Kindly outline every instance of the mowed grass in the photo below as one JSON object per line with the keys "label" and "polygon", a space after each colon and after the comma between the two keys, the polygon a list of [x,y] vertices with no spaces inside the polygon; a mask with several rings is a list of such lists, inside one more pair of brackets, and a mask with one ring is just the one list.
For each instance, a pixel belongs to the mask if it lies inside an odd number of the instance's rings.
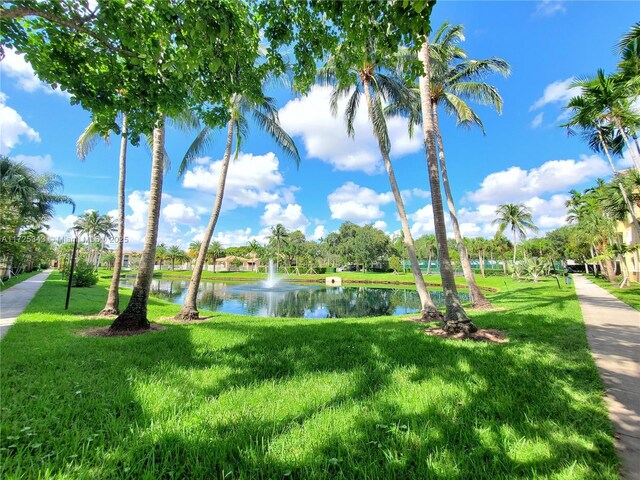
{"label": "mowed grass", "polygon": [[[507,330],[511,341],[504,345],[443,340],[423,334],[424,326],[394,317],[335,320],[270,319],[217,314],[203,324],[166,324],[166,330],[134,337],[102,338],[77,336],[82,329],[110,324],[107,320],[84,318],[100,309],[106,296],[107,279],[90,289],[73,289],[70,311],[64,313],[64,283],[53,275],[1,343],[1,384],[0,478],[94,478],[373,479],[616,479],[618,465],[598,375],[587,346],[584,327],[573,287],[558,289],[554,279],[532,284],[500,279],[507,286],[491,297],[500,311],[471,313],[478,326]],[[149,318],[167,317],[180,307],[151,298]]]}
{"label": "mowed grass", "polygon": [[0,285],[0,291],[3,291],[32,277],[42,272],[34,269],[34,271],[27,273],[23,273],[16,275],[18,276],[13,276],[8,279],[3,281]]}
{"label": "mowed grass", "polygon": [[636,282],[630,284],[631,286],[623,288],[619,288],[619,282],[614,284],[613,284],[602,278],[597,278],[590,274],[587,278],[608,291],[617,298],[637,310],[640,310],[640,284]]}

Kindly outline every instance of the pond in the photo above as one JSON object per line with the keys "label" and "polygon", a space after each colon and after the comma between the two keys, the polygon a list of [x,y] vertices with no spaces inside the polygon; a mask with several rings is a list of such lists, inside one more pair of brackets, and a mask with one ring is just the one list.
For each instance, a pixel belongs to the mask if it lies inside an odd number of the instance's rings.
{"label": "pond", "polygon": [[[199,289],[198,300],[199,308],[220,312],[267,317],[323,318],[369,317],[376,316],[399,315],[418,312],[420,308],[420,302],[417,292],[410,289],[362,286],[327,287],[319,284],[309,285],[281,282],[270,288],[266,288],[263,283],[208,281],[202,281]],[[188,289],[188,280],[159,280],[152,281],[151,295],[178,304],[183,304]],[[437,306],[444,306],[444,296],[441,290],[428,289],[433,300]],[[121,287],[132,288],[134,279],[122,279]],[[468,292],[461,291],[460,296],[463,302],[469,302]]]}

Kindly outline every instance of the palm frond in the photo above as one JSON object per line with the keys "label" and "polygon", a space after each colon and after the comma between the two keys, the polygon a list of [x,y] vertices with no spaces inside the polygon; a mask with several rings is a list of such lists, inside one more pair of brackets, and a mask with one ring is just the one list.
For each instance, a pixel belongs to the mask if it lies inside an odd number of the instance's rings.
{"label": "palm frond", "polygon": [[99,130],[97,122],[92,121],[78,138],[76,142],[76,152],[79,159],[84,161],[89,153],[93,150],[100,140],[104,140],[106,144],[109,143],[109,135],[102,135]]}
{"label": "palm frond", "polygon": [[274,116],[268,114],[261,110],[256,108],[251,112],[254,119],[259,126],[272,137],[275,142],[281,147],[285,154],[295,162],[298,167],[301,160],[295,143],[286,131],[282,128],[277,120]]}
{"label": "palm frond", "polygon": [[214,133],[213,129],[206,125],[199,133],[189,147],[182,160],[177,173],[179,179],[191,165],[195,159],[199,157],[202,153],[204,151],[212,146]]}
{"label": "palm frond", "polygon": [[494,107],[500,115],[502,112],[502,108],[503,100],[496,87],[490,85],[485,83],[469,82],[459,82],[450,86],[450,91],[457,95],[463,96],[479,104]]}
{"label": "palm frond", "polygon": [[355,88],[347,103],[345,110],[345,119],[347,127],[347,132],[348,136],[353,137],[355,134],[354,126],[354,122],[356,117],[360,99],[361,93],[358,88]]}

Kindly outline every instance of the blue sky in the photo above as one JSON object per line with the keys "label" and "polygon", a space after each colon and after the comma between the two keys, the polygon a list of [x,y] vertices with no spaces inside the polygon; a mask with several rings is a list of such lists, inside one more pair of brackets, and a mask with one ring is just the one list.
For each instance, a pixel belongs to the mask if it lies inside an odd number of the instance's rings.
{"label": "blue sky", "polygon": [[[561,127],[563,106],[571,96],[571,78],[594,74],[599,67],[612,72],[617,61],[613,46],[640,16],[638,2],[482,1],[440,1],[433,10],[432,24],[435,29],[444,21],[465,25],[465,48],[471,58],[502,57],[512,65],[510,78],[492,77],[488,81],[498,87],[504,99],[503,115],[478,106],[487,134],[460,129],[441,112],[441,122],[451,181],[465,235],[490,237],[496,230],[491,225],[497,204],[520,202],[528,204],[542,232],[564,225],[564,202],[570,188],[586,188],[597,177],[609,176],[609,166],[577,138],[569,138]],[[275,222],[302,231],[313,240],[337,229],[345,219],[361,224],[372,223],[390,234],[400,229],[388,182],[363,108],[359,115],[355,139],[346,138],[343,119],[330,117],[326,90],[316,85],[306,97],[295,97],[283,92],[273,92],[279,100],[281,122],[295,139],[303,159],[298,170],[267,137],[253,127],[238,160],[231,165],[223,209],[214,237],[226,246],[242,245],[254,238],[262,242]],[[77,201],[76,216],[91,208],[115,216],[119,141],[115,136],[108,145],[99,145],[83,163],[76,158],[75,141],[91,118],[79,106],[71,106],[66,95],[39,82],[27,62],[10,51],[0,66],[0,151],[41,171],[52,171],[63,177],[65,192]],[[159,242],[187,247],[190,241],[200,237],[213,203],[218,170],[224,147],[224,137],[180,179],[176,178],[177,166],[196,132],[185,133],[169,128],[166,145],[174,166],[165,179]],[[394,165],[415,236],[433,232],[425,157],[420,136],[410,140],[401,118],[389,119]],[[127,224],[128,248],[140,248],[144,234],[151,157],[147,147],[129,148]],[[67,206],[60,206],[50,224],[50,235],[62,236],[76,218]]]}

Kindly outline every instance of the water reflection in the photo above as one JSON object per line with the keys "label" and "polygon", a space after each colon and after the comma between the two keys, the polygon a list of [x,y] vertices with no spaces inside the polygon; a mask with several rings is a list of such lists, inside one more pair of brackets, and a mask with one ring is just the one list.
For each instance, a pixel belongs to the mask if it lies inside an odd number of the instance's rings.
{"label": "water reflection", "polygon": [[[420,302],[416,291],[404,289],[384,288],[375,288],[362,286],[334,287],[282,284],[282,288],[270,289],[261,288],[256,284],[202,281],[199,291],[198,304],[200,308],[220,312],[269,317],[328,318],[363,317],[406,314],[419,311]],[[178,304],[183,304],[187,292],[188,282],[176,280],[153,280],[150,295]],[[429,290],[434,303],[441,307],[444,303],[443,291]],[[121,282],[123,287],[132,288],[133,281],[125,280]],[[468,302],[468,294],[460,291],[461,301]]]}

